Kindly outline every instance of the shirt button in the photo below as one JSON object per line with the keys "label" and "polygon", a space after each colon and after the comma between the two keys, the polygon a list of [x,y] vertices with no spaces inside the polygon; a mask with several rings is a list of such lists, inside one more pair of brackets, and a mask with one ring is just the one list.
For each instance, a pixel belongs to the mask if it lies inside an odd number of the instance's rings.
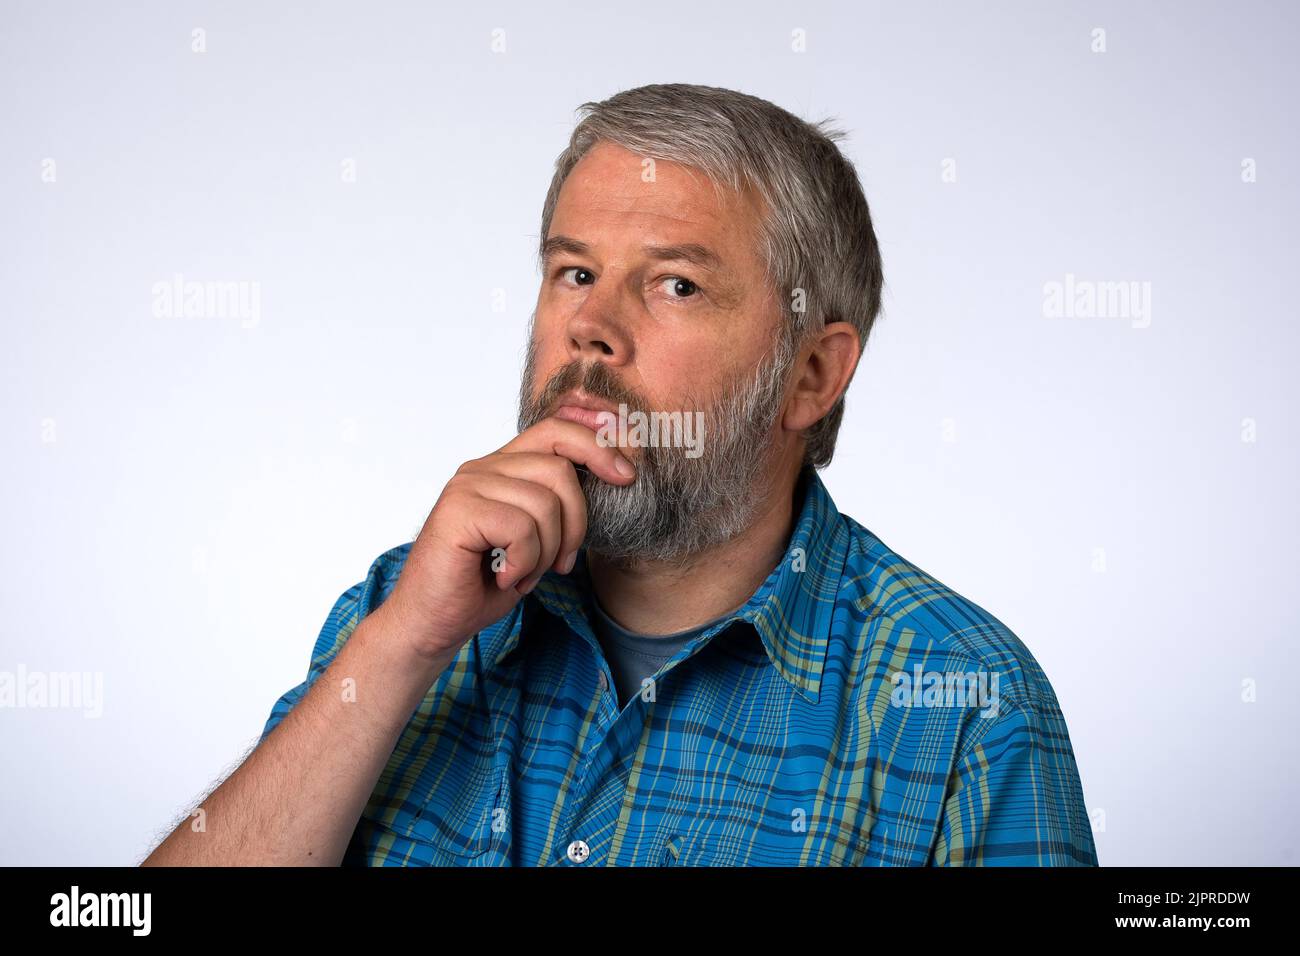
{"label": "shirt button", "polygon": [[590,853],[588,845],[582,840],[575,840],[568,845],[567,852],[568,859],[574,863],[582,863],[589,857]]}
{"label": "shirt button", "polygon": [[602,671],[598,676],[598,686],[602,692],[606,690],[608,686],[608,682],[605,675]]}

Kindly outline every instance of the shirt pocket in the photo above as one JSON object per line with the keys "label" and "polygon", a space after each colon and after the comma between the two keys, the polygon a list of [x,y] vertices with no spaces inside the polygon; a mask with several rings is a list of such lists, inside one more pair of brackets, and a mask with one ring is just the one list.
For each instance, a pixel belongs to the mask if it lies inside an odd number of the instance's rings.
{"label": "shirt pocket", "polygon": [[677,865],[681,853],[682,837],[678,834],[672,834],[664,841],[659,862],[659,866],[673,866]]}
{"label": "shirt pocket", "polygon": [[732,867],[744,865],[744,845],[731,838],[721,839],[701,834],[690,836],[679,833],[667,838],[662,845],[660,866],[693,867]]}
{"label": "shirt pocket", "polygon": [[852,866],[864,851],[859,834],[845,827],[837,833],[808,831],[808,825],[797,826],[791,808],[816,806],[811,798],[788,804],[768,802],[767,806],[737,802],[718,814],[677,817],[667,831],[670,835],[661,843],[659,866],[794,868],[800,867]]}
{"label": "shirt pocket", "polygon": [[361,854],[366,865],[399,866],[485,866],[508,865],[510,840],[509,816],[511,791],[507,769],[503,767],[476,772],[458,792],[434,795],[423,806],[412,809],[410,803],[397,803],[391,815],[380,812],[359,821],[359,841]]}

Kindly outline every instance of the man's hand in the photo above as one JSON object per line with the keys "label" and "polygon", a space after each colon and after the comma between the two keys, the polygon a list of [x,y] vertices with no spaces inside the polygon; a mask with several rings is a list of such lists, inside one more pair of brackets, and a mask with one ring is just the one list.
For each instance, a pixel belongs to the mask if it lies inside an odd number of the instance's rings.
{"label": "man's hand", "polygon": [[615,447],[600,446],[592,429],[573,422],[549,417],[526,430],[496,452],[463,464],[445,487],[414,542],[395,588],[379,609],[395,632],[404,635],[421,656],[445,661],[476,632],[504,615],[550,569],[567,575],[586,533],[587,511],[574,465],[582,465],[607,483],[626,486],[635,480],[635,468]]}

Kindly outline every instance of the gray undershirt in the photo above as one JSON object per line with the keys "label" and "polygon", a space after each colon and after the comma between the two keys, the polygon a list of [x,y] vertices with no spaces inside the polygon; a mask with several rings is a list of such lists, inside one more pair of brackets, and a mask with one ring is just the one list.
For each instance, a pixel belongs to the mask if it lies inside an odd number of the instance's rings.
{"label": "gray undershirt", "polygon": [[697,628],[662,636],[641,634],[625,629],[606,614],[593,594],[591,602],[595,610],[592,620],[593,630],[603,649],[615,682],[620,708],[642,691],[642,680],[652,676],[685,645],[728,615],[724,615]]}

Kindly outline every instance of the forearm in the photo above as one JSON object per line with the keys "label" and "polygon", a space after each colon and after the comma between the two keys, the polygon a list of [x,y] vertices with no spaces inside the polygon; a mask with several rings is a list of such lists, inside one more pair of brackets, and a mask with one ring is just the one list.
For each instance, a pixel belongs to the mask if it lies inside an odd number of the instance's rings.
{"label": "forearm", "polygon": [[202,803],[203,827],[197,831],[188,817],[141,865],[339,865],[354,829],[399,736],[426,692],[454,655],[434,660],[413,655],[392,631],[381,609],[363,619],[336,657],[299,702],[233,774]]}

